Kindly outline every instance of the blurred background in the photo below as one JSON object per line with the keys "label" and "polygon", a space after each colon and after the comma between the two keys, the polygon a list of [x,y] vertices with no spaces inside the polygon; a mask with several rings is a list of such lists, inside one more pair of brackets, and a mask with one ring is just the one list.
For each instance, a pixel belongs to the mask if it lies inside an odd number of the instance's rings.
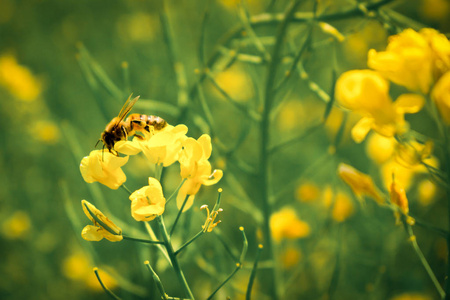
{"label": "blurred background", "polygon": [[[245,227],[249,241],[248,263],[215,299],[244,299],[246,286],[258,244],[264,242],[259,198],[261,187],[257,181],[259,128],[254,117],[259,112],[268,72],[263,53],[271,52],[276,39],[279,20],[267,18],[285,12],[291,1],[238,0],[142,1],[0,0],[0,208],[0,299],[107,299],[91,269],[98,265],[105,284],[124,299],[157,299],[153,282],[142,262],[147,259],[153,260],[171,295],[177,296],[177,289],[171,281],[173,276],[151,247],[126,241],[90,243],[81,239],[80,231],[89,221],[82,212],[80,201],[86,199],[120,223],[144,233],[143,227],[130,217],[128,195],[122,190],[112,191],[97,183],[86,185],[79,172],[79,162],[93,150],[105,126],[119,111],[126,98],[132,93],[142,97],[132,112],[159,115],[171,124],[186,123],[193,138],[207,132],[213,139],[212,167],[223,169],[225,176],[218,185],[203,189],[190,213],[182,221],[182,231],[176,243],[196,233],[205,219],[198,208],[203,204],[214,205],[218,187],[224,188],[220,229],[222,237],[204,236],[181,260],[186,275],[199,299],[205,299],[234,268],[233,258],[225,256],[221,240],[238,253],[243,245],[239,225]],[[336,175],[336,165],[343,160],[374,177],[378,185],[386,191],[390,145],[382,137],[371,135],[364,144],[354,144],[348,132],[358,118],[333,107],[325,124],[319,122],[324,114],[332,87],[334,75],[355,68],[366,68],[367,50],[385,48],[388,36],[408,27],[429,26],[448,34],[450,28],[450,2],[446,0],[416,0],[412,1],[387,1],[375,15],[365,15],[359,11],[329,22],[344,38],[340,39],[317,27],[309,32],[310,22],[298,21],[291,26],[286,37],[276,80],[280,85],[270,123],[271,146],[276,150],[271,160],[270,189],[273,211],[271,222],[283,299],[436,299],[438,295],[409,243],[401,226],[396,226],[392,212],[379,208],[369,198],[363,207]],[[441,191],[422,170],[405,169],[402,175],[407,186],[412,215],[446,229],[446,202]],[[447,251],[445,238],[416,227],[417,240],[437,277],[443,284]],[[299,7],[298,13],[338,14],[356,7],[356,1],[333,1],[305,1]],[[135,157],[124,169],[128,177],[127,186],[136,190],[145,184],[150,171],[143,160]],[[426,135],[433,136],[435,129],[426,115],[416,114],[408,120]],[[167,189],[173,191],[178,183],[176,168],[168,168],[164,178]],[[300,68],[283,83],[283,77],[301,47]],[[264,285],[257,280],[254,287],[255,299],[267,299]],[[293,236],[282,230],[283,221],[297,228]],[[173,221],[176,211],[173,205],[167,212],[167,222]],[[367,7],[378,1],[368,1]]]}

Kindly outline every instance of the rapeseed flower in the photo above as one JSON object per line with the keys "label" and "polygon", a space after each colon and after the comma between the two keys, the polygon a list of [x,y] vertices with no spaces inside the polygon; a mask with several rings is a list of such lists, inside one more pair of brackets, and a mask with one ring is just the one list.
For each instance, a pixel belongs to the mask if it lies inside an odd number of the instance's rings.
{"label": "rapeseed flower", "polygon": [[404,118],[404,113],[414,113],[419,111],[424,105],[424,97],[414,94],[404,94],[399,96],[394,103],[389,94],[389,82],[385,79],[377,72],[369,70],[351,70],[342,74],[336,83],[336,99],[341,106],[360,114],[362,117],[352,129],[352,137],[358,143],[363,141],[368,133],[372,129],[384,136],[391,137],[397,134],[402,134],[407,130],[408,126]]}
{"label": "rapeseed flower", "polygon": [[296,214],[294,209],[290,207],[286,207],[273,214],[270,218],[270,227],[272,235],[275,241],[279,242],[283,239],[294,239],[303,238],[309,236],[311,230],[309,224],[299,219]]}
{"label": "rapeseed flower", "polygon": [[134,219],[138,221],[150,221],[156,218],[157,216],[162,215],[165,209],[165,204],[166,200],[164,197],[161,185],[159,181],[154,178],[149,177],[149,185],[142,188],[132,193],[129,198],[132,201],[131,206],[131,213]]}
{"label": "rapeseed flower", "polygon": [[348,184],[356,196],[360,197],[365,196],[369,196],[376,200],[378,204],[383,204],[384,200],[380,192],[374,183],[371,177],[366,174],[362,173],[351,166],[343,163],[340,163],[338,167],[338,173],[341,178]]}
{"label": "rapeseed flower", "polygon": [[435,104],[444,122],[448,125],[450,125],[450,71],[442,76],[433,88],[431,93],[431,97]]}
{"label": "rapeseed flower", "polygon": [[92,241],[99,241],[105,238],[108,240],[114,242],[123,240],[122,230],[111,221],[99,210],[93,205],[86,200],[82,200],[82,207],[84,212],[88,218],[92,221],[94,225],[86,225],[82,231],[82,236],[85,240]]}
{"label": "rapeseed flower", "polygon": [[406,29],[399,34],[390,37],[386,51],[378,52],[372,48],[368,54],[368,66],[373,69],[379,71],[386,78],[413,91],[418,91],[427,94],[430,88],[439,78],[444,73],[450,69],[450,43],[444,35],[433,29],[425,28],[417,32],[412,29]]}
{"label": "rapeseed flower", "polygon": [[186,180],[180,189],[177,196],[177,205],[180,209],[186,199],[186,203],[184,209],[187,210],[192,206],[195,196],[202,185],[209,186],[217,183],[223,177],[223,171],[218,169],[212,170],[211,164],[208,160],[212,151],[211,139],[209,135],[204,134],[197,140],[188,137],[184,142],[179,156],[180,168],[180,174],[182,178]]}
{"label": "rapeseed flower", "polygon": [[127,163],[129,157],[119,157],[107,151],[101,150],[95,150],[90,152],[89,156],[83,158],[80,165],[80,170],[83,178],[86,182],[90,183],[98,181],[112,189],[118,189],[126,180],[126,176],[122,170],[121,167]]}

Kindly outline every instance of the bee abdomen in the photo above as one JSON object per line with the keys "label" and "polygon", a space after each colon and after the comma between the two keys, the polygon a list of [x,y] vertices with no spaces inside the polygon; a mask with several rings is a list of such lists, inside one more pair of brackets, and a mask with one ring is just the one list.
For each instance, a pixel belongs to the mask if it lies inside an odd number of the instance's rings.
{"label": "bee abdomen", "polygon": [[129,122],[135,124],[139,122],[141,124],[139,124],[144,130],[149,131],[151,125],[156,130],[160,130],[166,127],[167,126],[167,122],[165,120],[158,116],[139,114],[131,114],[127,120],[131,121]]}

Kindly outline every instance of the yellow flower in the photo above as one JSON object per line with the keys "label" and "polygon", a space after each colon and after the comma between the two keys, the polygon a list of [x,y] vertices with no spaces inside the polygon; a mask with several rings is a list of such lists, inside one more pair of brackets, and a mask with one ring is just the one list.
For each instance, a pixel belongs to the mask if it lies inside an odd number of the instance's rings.
{"label": "yellow flower", "polygon": [[289,207],[286,207],[273,214],[270,218],[270,227],[272,235],[275,241],[279,242],[283,239],[295,239],[307,237],[310,233],[310,229],[309,224],[305,222],[300,220],[293,209]]}
{"label": "yellow flower", "polygon": [[380,164],[384,163],[392,157],[394,153],[396,143],[395,138],[390,137],[385,137],[374,132],[370,136],[366,144],[366,151],[369,157],[377,163]]}
{"label": "yellow flower", "polygon": [[407,167],[415,166],[419,164],[427,158],[429,158],[432,152],[433,144],[431,141],[428,141],[423,144],[413,140],[406,143],[397,143],[395,151],[395,155],[397,162]]}
{"label": "yellow flower", "polygon": [[82,231],[82,236],[85,240],[92,241],[99,241],[105,238],[108,240],[114,242],[123,240],[122,230],[111,221],[99,210],[93,205],[86,200],[82,200],[82,207],[84,212],[88,218],[92,221],[94,225],[86,225]]}
{"label": "yellow flower", "polygon": [[174,127],[169,125],[164,129],[153,134],[154,133],[147,134],[144,138],[140,137],[136,137],[131,141],[120,141],[116,143],[114,148],[119,152],[128,155],[134,155],[142,151],[143,153],[151,163],[157,164],[161,164],[164,166],[168,166],[174,163],[177,159],[182,147],[182,142],[186,139],[185,135],[189,129],[184,125],[181,124]]}
{"label": "yellow flower", "polygon": [[131,213],[134,219],[138,221],[151,221],[164,212],[166,199],[164,197],[161,185],[159,181],[155,178],[149,177],[149,185],[142,188],[132,193],[129,198],[132,201],[131,206]]}
{"label": "yellow flower", "polygon": [[338,167],[338,173],[341,178],[348,184],[356,196],[361,197],[365,195],[371,197],[376,200],[378,204],[383,204],[384,200],[380,193],[378,189],[375,185],[371,177],[365,174],[360,172],[351,166],[343,163],[340,163]]}
{"label": "yellow flower", "polygon": [[107,186],[112,189],[117,189],[126,181],[126,177],[121,167],[127,163],[129,157],[118,157],[107,151],[101,150],[95,150],[90,152],[89,156],[83,158],[80,165],[80,170],[84,180],[89,183],[95,182],[97,181]]}
{"label": "yellow flower", "polygon": [[317,200],[320,194],[320,190],[318,186],[315,184],[311,182],[307,182],[303,183],[297,188],[296,193],[296,197],[299,201],[304,202],[311,202]]}
{"label": "yellow flower", "polygon": [[180,189],[177,196],[177,205],[180,209],[187,196],[188,198],[184,210],[188,209],[192,206],[195,196],[202,185],[209,186],[217,183],[223,176],[223,171],[216,169],[212,171],[211,163],[208,160],[212,152],[211,138],[206,133],[197,140],[188,137],[183,144],[183,149],[180,154],[179,158],[180,166],[180,176],[186,180]]}
{"label": "yellow flower", "polygon": [[33,101],[38,97],[42,90],[42,82],[35,78],[35,77],[28,68],[18,64],[16,58],[12,55],[4,55],[0,57],[0,84],[7,88],[10,93],[21,100],[26,101]]}
{"label": "yellow flower", "polygon": [[25,238],[29,234],[31,227],[31,221],[29,216],[26,212],[22,211],[15,211],[3,222],[1,227],[2,235],[7,238],[12,239],[18,239]]}
{"label": "yellow flower", "polygon": [[224,210],[221,208],[214,210],[214,209],[210,212],[208,205],[202,205],[199,210],[206,209],[207,213],[207,217],[205,222],[204,225],[202,225],[203,232],[211,232],[221,221],[214,222],[220,211],[221,212]]}
{"label": "yellow flower", "polygon": [[342,192],[337,192],[332,212],[332,218],[337,222],[342,222],[348,219],[354,212],[354,207],[353,203],[349,197],[348,196],[348,195]]}
{"label": "yellow flower", "polygon": [[297,265],[300,260],[302,256],[300,249],[291,246],[291,247],[286,248],[281,254],[281,262],[282,266],[286,269],[289,269]]}
{"label": "yellow flower", "polygon": [[389,83],[379,73],[369,70],[352,70],[342,74],[336,82],[336,99],[341,106],[356,112],[363,116],[352,129],[352,137],[358,143],[364,140],[371,128],[383,136],[390,137],[403,132],[407,130],[407,124],[404,118],[404,113],[414,113],[419,111],[423,106],[425,102],[424,97],[414,94],[404,94],[399,96],[397,100],[393,102],[389,95]]}
{"label": "yellow flower", "polygon": [[403,293],[390,298],[390,300],[431,300],[434,299],[430,296],[425,294],[417,293],[411,292],[413,293]]}
{"label": "yellow flower", "polygon": [[408,199],[407,199],[405,190],[402,185],[396,182],[394,174],[392,176],[392,182],[389,189],[390,193],[390,201],[394,204],[399,207],[402,212],[406,215],[409,211]]}
{"label": "yellow flower", "polygon": [[450,68],[450,44],[447,38],[434,29],[425,28],[417,32],[412,29],[407,29],[397,35],[391,36],[386,51],[381,52],[371,49],[368,54],[368,66],[380,72],[387,78],[395,83],[406,87],[411,90],[426,93],[429,91],[431,85],[445,72]]}
{"label": "yellow flower", "polygon": [[437,190],[436,184],[429,180],[427,179],[423,179],[418,185],[418,199],[419,203],[423,206],[427,206],[434,202]]}
{"label": "yellow flower", "polygon": [[443,75],[435,85],[431,93],[431,98],[435,103],[440,114],[444,122],[448,125],[450,125],[450,71]]}

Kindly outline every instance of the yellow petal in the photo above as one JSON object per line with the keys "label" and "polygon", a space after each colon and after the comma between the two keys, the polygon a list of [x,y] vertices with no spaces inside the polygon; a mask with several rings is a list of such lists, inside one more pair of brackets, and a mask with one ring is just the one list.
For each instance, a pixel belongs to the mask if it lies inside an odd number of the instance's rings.
{"label": "yellow petal", "polygon": [[115,150],[126,155],[135,155],[142,151],[138,140],[137,142],[136,138],[132,140],[134,141],[120,141],[116,142],[114,146],[114,150]]}
{"label": "yellow petal", "polygon": [[423,96],[416,94],[401,94],[394,103],[395,109],[396,107],[397,112],[404,114],[405,113],[415,113],[421,110],[425,104],[425,100]]}
{"label": "yellow petal", "polygon": [[365,138],[369,132],[374,122],[372,118],[362,117],[354,126],[351,131],[351,133],[353,140],[357,143],[361,143]]}
{"label": "yellow petal", "polygon": [[83,238],[84,239],[88,241],[99,241],[103,239],[103,236],[99,231],[100,228],[96,226],[90,225],[88,225],[84,227],[81,234]]}

